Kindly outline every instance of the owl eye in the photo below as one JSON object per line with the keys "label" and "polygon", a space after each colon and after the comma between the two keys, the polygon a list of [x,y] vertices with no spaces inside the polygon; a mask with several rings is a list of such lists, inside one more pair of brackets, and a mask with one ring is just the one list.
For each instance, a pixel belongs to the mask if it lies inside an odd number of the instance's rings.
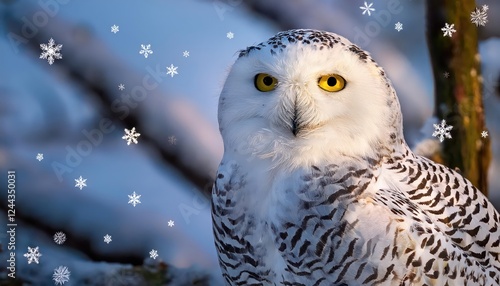
{"label": "owl eye", "polygon": [[276,78],[268,74],[264,73],[260,73],[255,76],[254,82],[255,86],[259,91],[266,92],[274,90],[276,88],[277,80]]}
{"label": "owl eye", "polygon": [[318,86],[322,89],[329,92],[336,92],[341,90],[344,89],[345,85],[345,80],[342,76],[335,74],[328,74],[330,75],[325,75],[320,77],[318,81]]}

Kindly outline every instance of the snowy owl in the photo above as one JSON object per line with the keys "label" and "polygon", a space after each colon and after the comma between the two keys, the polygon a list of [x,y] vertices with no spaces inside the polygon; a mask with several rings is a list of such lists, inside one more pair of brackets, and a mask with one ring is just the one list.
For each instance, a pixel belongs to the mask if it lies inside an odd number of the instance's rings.
{"label": "snowy owl", "polygon": [[395,92],[385,73],[367,53],[341,36],[328,32],[312,30],[292,30],[278,33],[267,41],[241,51],[230,71],[220,96],[218,118],[224,145],[224,155],[219,167],[212,193],[212,213],[215,244],[223,276],[228,285],[500,285],[500,228],[499,215],[487,198],[466,179],[455,171],[412,153],[403,138],[401,109]]}

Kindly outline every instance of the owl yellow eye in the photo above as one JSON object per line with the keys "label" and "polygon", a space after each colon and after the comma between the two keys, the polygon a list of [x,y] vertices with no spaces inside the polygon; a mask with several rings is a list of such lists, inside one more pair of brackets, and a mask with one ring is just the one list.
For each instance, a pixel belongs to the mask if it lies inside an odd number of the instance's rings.
{"label": "owl yellow eye", "polygon": [[339,75],[335,74],[328,74],[330,75],[325,75],[320,77],[318,81],[318,86],[322,89],[329,92],[336,92],[342,90],[345,86],[345,79]]}
{"label": "owl yellow eye", "polygon": [[259,91],[266,92],[274,90],[276,88],[277,80],[276,78],[271,76],[271,75],[264,73],[260,73],[255,76],[254,82],[255,86]]}

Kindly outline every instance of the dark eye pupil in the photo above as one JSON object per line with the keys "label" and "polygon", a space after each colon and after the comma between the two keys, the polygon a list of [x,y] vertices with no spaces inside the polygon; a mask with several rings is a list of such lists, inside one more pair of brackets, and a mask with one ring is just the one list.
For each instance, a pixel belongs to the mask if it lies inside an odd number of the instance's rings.
{"label": "dark eye pupil", "polygon": [[336,78],[334,77],[329,77],[327,81],[327,84],[330,86],[335,86],[337,82]]}
{"label": "dark eye pupil", "polygon": [[267,76],[263,78],[263,82],[266,86],[270,86],[273,82],[273,81],[272,77],[268,76]]}

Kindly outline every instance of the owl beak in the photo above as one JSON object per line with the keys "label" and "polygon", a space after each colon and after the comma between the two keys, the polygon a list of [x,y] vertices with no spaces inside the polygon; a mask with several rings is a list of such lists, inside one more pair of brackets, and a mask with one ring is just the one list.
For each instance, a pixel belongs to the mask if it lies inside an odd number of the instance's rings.
{"label": "owl beak", "polygon": [[300,130],[298,123],[298,121],[296,113],[295,114],[292,120],[292,132],[295,137],[296,137]]}
{"label": "owl beak", "polygon": [[301,103],[297,98],[298,94],[292,93],[292,94],[283,105],[287,107],[280,110],[282,112],[279,116],[281,120],[286,121],[285,127],[292,133],[294,137],[302,136],[302,134],[307,128],[307,124],[304,120],[303,115],[302,117],[303,111],[302,113],[304,107]]}
{"label": "owl beak", "polygon": [[297,103],[296,103],[293,110],[293,115],[291,119],[292,119],[291,126],[292,127],[291,130],[294,136],[297,137],[298,134],[302,131],[304,126],[303,125],[299,117],[299,106],[297,106]]}
{"label": "owl beak", "polygon": [[310,121],[304,120],[303,111],[302,113],[303,106],[297,105],[293,109],[293,113],[289,117],[288,121],[290,122],[289,126],[290,130],[295,137],[303,137],[310,133],[318,128],[320,128],[322,124],[315,124]]}

